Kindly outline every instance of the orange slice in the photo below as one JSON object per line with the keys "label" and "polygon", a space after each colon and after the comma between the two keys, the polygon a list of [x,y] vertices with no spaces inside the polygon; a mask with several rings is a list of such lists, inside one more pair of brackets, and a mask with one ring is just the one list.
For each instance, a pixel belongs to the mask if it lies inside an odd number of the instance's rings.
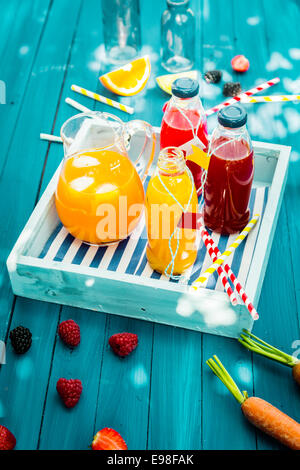
{"label": "orange slice", "polygon": [[148,56],[143,57],[135,60],[113,71],[103,75],[99,79],[103,85],[111,91],[122,96],[130,96],[135,95],[141,91],[145,86],[150,76],[151,68],[150,60]]}

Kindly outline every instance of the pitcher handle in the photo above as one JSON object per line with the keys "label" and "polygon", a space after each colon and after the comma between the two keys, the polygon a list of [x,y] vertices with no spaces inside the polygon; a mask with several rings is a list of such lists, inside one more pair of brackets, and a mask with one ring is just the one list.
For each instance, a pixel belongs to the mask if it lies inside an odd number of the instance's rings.
{"label": "pitcher handle", "polygon": [[141,151],[134,163],[137,169],[137,171],[140,164],[141,157],[142,158],[148,150],[150,154],[149,158],[145,166],[144,172],[140,176],[143,183],[148,173],[153,161],[155,153],[156,141],[156,136],[154,131],[151,125],[145,121],[139,120],[134,120],[126,123],[125,128],[131,138],[137,131],[142,130],[145,132],[145,138],[143,146]]}

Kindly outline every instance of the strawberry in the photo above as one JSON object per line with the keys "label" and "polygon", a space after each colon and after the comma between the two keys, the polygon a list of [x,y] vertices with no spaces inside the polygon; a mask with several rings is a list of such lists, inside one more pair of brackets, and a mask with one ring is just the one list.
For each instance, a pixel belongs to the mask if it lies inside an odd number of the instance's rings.
{"label": "strawberry", "polygon": [[76,379],[72,379],[68,380],[64,378],[60,378],[57,383],[56,387],[57,391],[66,407],[68,408],[72,408],[76,405],[80,398],[82,391],[82,384],[80,380]]}
{"label": "strawberry", "polygon": [[127,450],[127,446],[124,440],[120,434],[116,430],[109,428],[104,428],[98,432],[94,437],[92,444],[92,450]]}
{"label": "strawberry", "polygon": [[137,347],[138,343],[138,337],[136,334],[123,332],[125,333],[120,333],[112,335],[109,339],[109,344],[113,350],[115,354],[116,354],[121,357],[124,357],[128,355]]}
{"label": "strawberry", "polygon": [[249,69],[250,63],[249,65],[249,60],[243,55],[236,55],[231,61],[232,68],[237,72],[245,72]]}
{"label": "strawberry", "polygon": [[0,450],[13,450],[16,444],[16,439],[14,435],[4,426],[0,425]]}
{"label": "strawberry", "polygon": [[58,333],[61,338],[68,346],[72,347],[76,347],[80,342],[80,329],[79,325],[73,320],[72,319],[64,321],[59,325]]}

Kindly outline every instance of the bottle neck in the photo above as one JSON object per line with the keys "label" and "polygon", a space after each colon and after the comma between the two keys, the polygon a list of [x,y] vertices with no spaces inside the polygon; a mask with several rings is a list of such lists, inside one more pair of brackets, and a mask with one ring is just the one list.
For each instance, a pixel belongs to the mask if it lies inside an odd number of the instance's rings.
{"label": "bottle neck", "polygon": [[236,128],[230,128],[223,126],[219,124],[213,132],[209,148],[209,153],[218,155],[220,158],[224,158],[229,160],[238,158],[242,155],[246,156],[248,154],[252,151],[252,145],[251,141],[246,125]]}
{"label": "bottle neck", "polygon": [[182,11],[186,10],[189,6],[189,0],[167,0],[167,6],[169,10],[174,10],[178,11],[182,10]]}
{"label": "bottle neck", "polygon": [[199,107],[200,100],[199,95],[189,98],[180,98],[173,95],[172,96],[172,105],[178,107],[182,109],[195,109]]}
{"label": "bottle neck", "polygon": [[234,138],[238,138],[240,136],[244,135],[248,133],[247,129],[246,124],[240,127],[234,128],[225,127],[219,123],[218,125],[220,134],[222,134],[222,135]]}
{"label": "bottle neck", "polygon": [[169,176],[175,176],[182,173],[185,169],[185,160],[183,152],[179,149],[175,147],[168,147],[162,150],[161,149],[158,159],[158,169],[160,173]]}

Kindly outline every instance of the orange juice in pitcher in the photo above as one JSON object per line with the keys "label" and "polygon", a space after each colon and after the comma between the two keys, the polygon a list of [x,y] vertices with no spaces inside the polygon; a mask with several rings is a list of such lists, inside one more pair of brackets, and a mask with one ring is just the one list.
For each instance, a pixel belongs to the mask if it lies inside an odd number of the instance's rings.
{"label": "orange juice in pitcher", "polygon": [[148,261],[152,269],[171,277],[180,276],[195,262],[197,255],[197,243],[196,230],[192,229],[182,228],[179,225],[183,212],[196,213],[198,209],[198,202],[196,190],[192,174],[186,165],[183,153],[178,149],[171,146],[160,151],[157,168],[148,185],[146,196],[146,210],[148,243],[146,251]]}
{"label": "orange juice in pitcher", "polygon": [[[117,242],[127,237],[135,228],[139,222],[144,209],[145,202],[143,184],[135,166],[127,155],[125,137],[142,128],[147,136],[145,148],[150,146],[150,158],[146,166],[146,170],[152,161],[154,153],[154,145],[153,132],[150,125],[141,121],[132,121],[125,126],[119,119],[105,113],[78,114],[66,122],[62,129],[61,133],[65,149],[65,156],[60,174],[55,196],[56,209],[62,223],[74,237],[91,244],[108,244]],[[141,163],[142,155],[136,160]]]}
{"label": "orange juice in pitcher", "polygon": [[[140,177],[128,157],[114,151],[95,149],[76,154],[67,159],[63,167],[58,184],[56,194],[56,207],[60,219],[73,236],[92,244],[105,243],[111,243],[127,237],[135,228],[143,211],[144,203],[144,190]],[[136,205],[136,211],[132,210]]]}

